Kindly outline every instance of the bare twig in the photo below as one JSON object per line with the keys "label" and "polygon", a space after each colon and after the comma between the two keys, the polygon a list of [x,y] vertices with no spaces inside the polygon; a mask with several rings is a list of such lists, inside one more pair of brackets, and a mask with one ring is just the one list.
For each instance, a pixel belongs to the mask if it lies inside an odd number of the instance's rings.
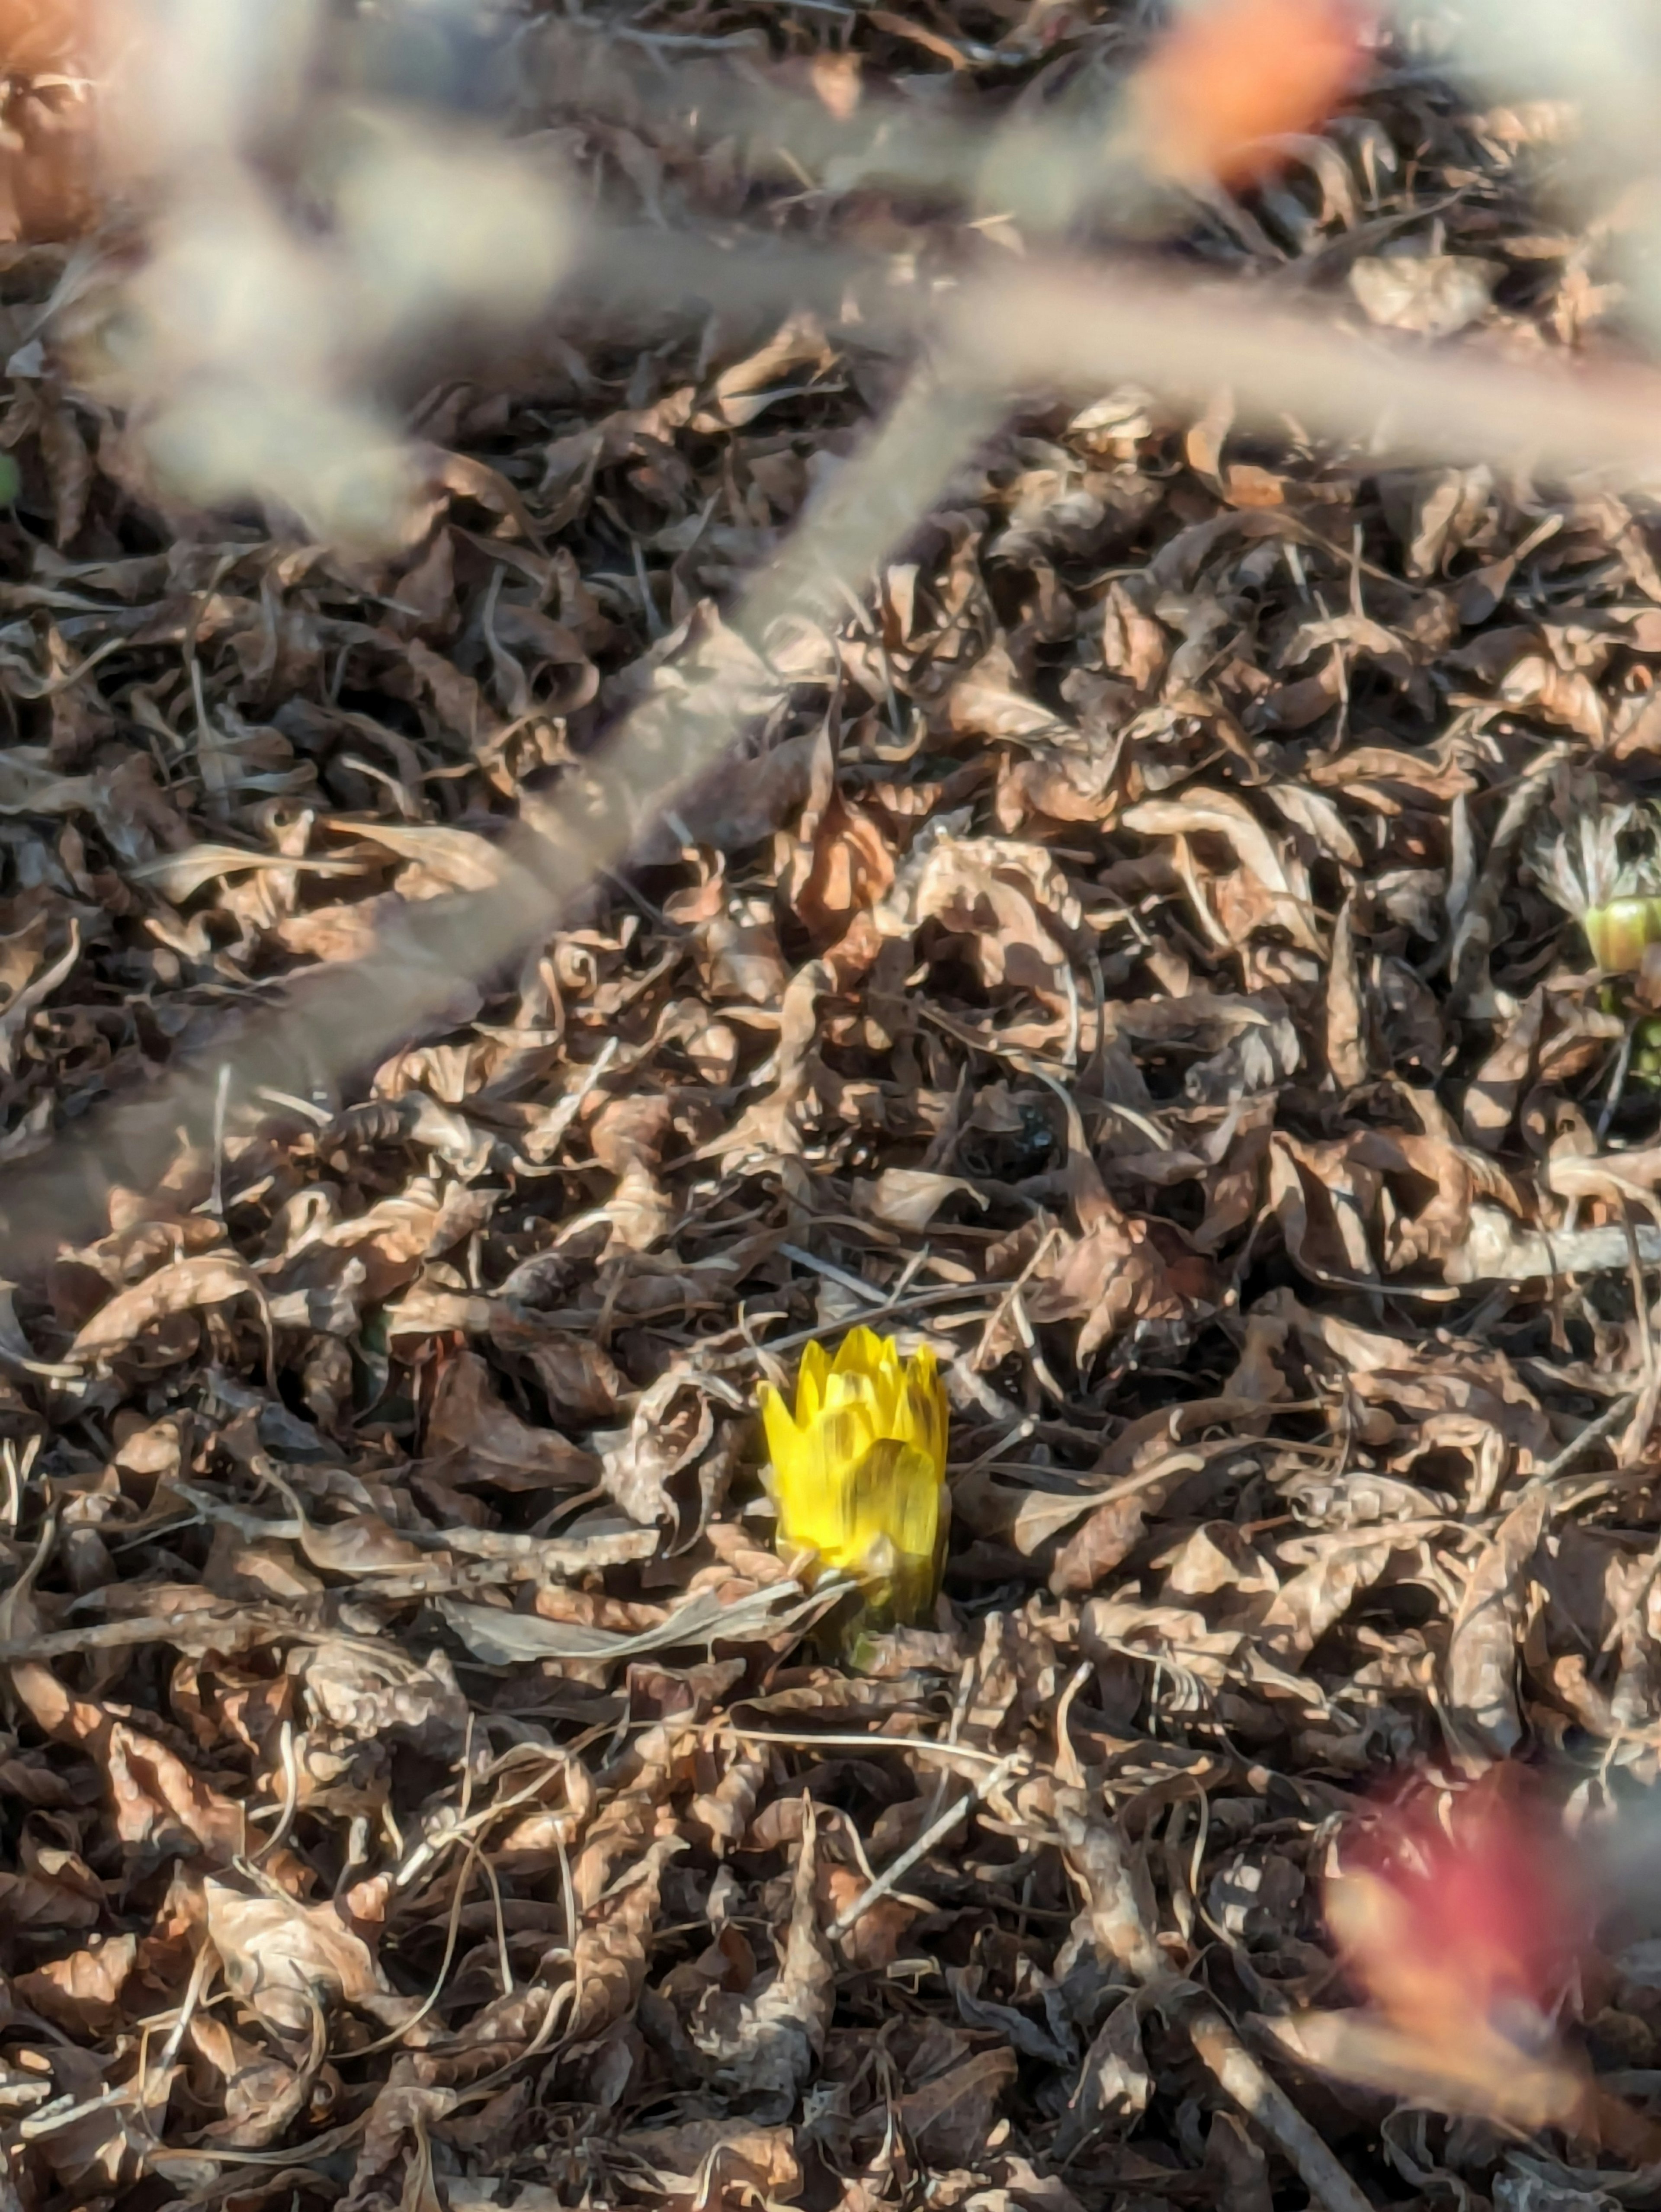
{"label": "bare twig", "polygon": [[935,1820],[839,1914],[826,1933],[833,1941],[846,1934],[866,1911],[892,1891],[908,1873],[957,1826],[973,1805],[996,1790],[1025,1760],[1025,1753],[1010,1753],[986,1772],[975,1778],[969,1790]]}
{"label": "bare twig", "polygon": [[1326,2212],[1372,2212],[1367,2198],[1313,2128],[1248,2051],[1211,1996],[1177,1974],[1156,1942],[1147,1917],[1123,1838],[1091,1796],[1082,1790],[1058,1793],[1056,1820],[1074,1869],[1085,1892],[1090,1929],[1097,1945],[1145,1988],[1173,2024],[1180,2025],[1221,2088],[1291,2161],[1313,2201]]}
{"label": "bare twig", "polygon": [[1524,1486],[1526,1490],[1547,1485],[1555,1480],[1586,1453],[1614,1434],[1632,1413],[1637,1403],[1637,1395],[1626,1391],[1612,1401],[1603,1413],[1589,1424]]}

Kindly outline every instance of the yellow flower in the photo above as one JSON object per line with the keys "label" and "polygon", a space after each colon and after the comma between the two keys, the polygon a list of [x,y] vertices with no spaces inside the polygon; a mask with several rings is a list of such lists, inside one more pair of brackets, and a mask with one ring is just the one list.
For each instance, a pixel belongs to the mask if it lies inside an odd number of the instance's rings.
{"label": "yellow flower", "polygon": [[849,1332],[832,1364],[817,1340],[806,1347],[793,1414],[781,1393],[764,1383],[760,1402],[774,1471],[770,1486],[778,1512],[776,1544],[782,1558],[793,1561],[810,1554],[809,1574],[839,1570],[857,1583],[864,1595],[867,1626],[916,1625],[930,1620],[944,1558],[950,1502],[945,1482],[948,1406],[931,1351],[925,1346],[903,1366],[896,1342],[861,1326]]}

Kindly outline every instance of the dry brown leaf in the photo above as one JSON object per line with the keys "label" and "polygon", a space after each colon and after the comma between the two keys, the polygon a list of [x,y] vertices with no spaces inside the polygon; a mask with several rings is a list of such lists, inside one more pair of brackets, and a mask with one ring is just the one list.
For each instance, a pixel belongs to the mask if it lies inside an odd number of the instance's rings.
{"label": "dry brown leaf", "polygon": [[532,1427],[502,1404],[493,1385],[488,1366],[478,1354],[464,1349],[441,1365],[425,1433],[429,1462],[449,1483],[484,1483],[510,1492],[558,1486],[591,1487],[599,1470],[597,1460],[551,1430]]}
{"label": "dry brown leaf", "polygon": [[1012,840],[959,838],[943,825],[931,824],[919,837],[887,895],[874,909],[878,928],[885,936],[913,938],[924,921],[932,920],[970,942],[982,979],[989,988],[1011,982],[1039,991],[1055,991],[1068,963],[1057,929],[1069,935],[1080,927],[1080,908],[1065,878],[1041,847]]}
{"label": "dry brown leaf", "polygon": [[[898,1958],[904,1936],[918,1917],[915,1907],[890,1896],[878,1899],[868,1908],[856,1912],[838,1941],[841,1955],[861,1971],[882,1972]],[[855,1906],[870,1886],[863,1876],[822,1861],[818,1869],[817,1893],[827,1922],[837,1922],[848,1911]]]}
{"label": "dry brown leaf", "polygon": [[[1050,1576],[1050,1589],[1058,1595],[1080,1595],[1092,1589],[1123,1561],[1141,1537],[1149,1518],[1158,1514],[1175,1491],[1207,1467],[1206,1455],[1180,1450],[1167,1454],[1162,1462],[1116,1483],[1101,1503],[1090,1502],[1087,1516],[1075,1534],[1058,1549]],[[1069,1498],[1047,1514],[1041,1497],[1019,1516],[1011,1533],[1019,1547],[1027,1548],[1048,1519],[1064,1510],[1073,1517],[1084,1502]]]}
{"label": "dry brown leaf", "polygon": [[301,1676],[307,1706],[316,1723],[350,1741],[367,1742],[380,1739],[406,1742],[430,1757],[447,1762],[459,1756],[466,1741],[468,1706],[445,1654],[435,1650],[422,1668],[414,1668],[402,1652],[388,1649],[385,1655],[338,1642],[319,1644],[306,1655]]}
{"label": "dry brown leaf", "polygon": [[1603,703],[1594,683],[1582,671],[1562,668],[1545,654],[1534,653],[1514,662],[1499,684],[1500,696],[1510,705],[1534,709],[1548,723],[1570,729],[1601,748],[1608,739],[1608,722]]}
{"label": "dry brown leaf", "polygon": [[1335,928],[1326,998],[1326,1048],[1328,1064],[1341,1091],[1356,1087],[1366,1082],[1368,1074],[1367,1022],[1356,951],[1353,897],[1342,908]]}
{"label": "dry brown leaf", "polygon": [[607,1493],[635,1522],[648,1526],[672,1518],[676,1509],[667,1486],[672,1479],[703,1455],[714,1434],[714,1419],[709,1397],[690,1378],[672,1370],[640,1396],[627,1430],[596,1432],[593,1440],[600,1462],[599,1480]]}
{"label": "dry brown leaf", "polygon": [[950,2166],[964,2166],[985,2158],[1002,2095],[1013,2081],[1019,2068],[1013,2051],[995,2048],[977,2053],[909,2093],[898,2101],[897,2112],[902,2125],[923,2156]]}
{"label": "dry brown leaf", "polygon": [[589,2042],[614,2024],[627,2018],[636,2002],[645,1978],[648,1944],[659,1910],[663,1869],[682,1846],[679,1838],[660,1835],[655,1838],[608,1897],[587,1912],[571,1948],[572,2003],[565,2029],[572,2042]]}
{"label": "dry brown leaf", "polygon": [[1530,1072],[1541,1036],[1546,1010],[1544,988],[1538,988],[1527,998],[1509,1022],[1467,1089],[1463,1111],[1463,1131],[1469,1141],[1488,1153],[1500,1150]]}
{"label": "dry brown leaf", "polygon": [[206,1875],[200,1883],[199,1905],[204,1928],[220,1960],[227,1984],[240,2002],[279,2037],[305,2041],[310,2033],[314,2008],[344,2002],[391,2021],[415,2008],[394,1995],[368,1947],[336,1903],[307,1904],[246,1875]]}
{"label": "dry brown leaf", "polygon": [[1527,1603],[1526,1571],[1546,1527],[1549,1501],[1539,1492],[1513,1506],[1473,1565],[1451,1626],[1445,1669],[1445,1711],[1457,1746],[1480,1756],[1503,1758],[1516,1749],[1524,1734],[1517,1685],[1519,1638]]}
{"label": "dry brown leaf", "polygon": [[498,1310],[491,1316],[490,1340],[503,1353],[528,1362],[557,1418],[563,1415],[580,1424],[605,1421],[616,1415],[619,1400],[628,1394],[629,1385],[604,1346],[590,1338],[541,1325],[535,1318]]}
{"label": "dry brown leaf", "polygon": [[1376,1585],[1386,1573],[1399,1550],[1409,1548],[1418,1530],[1411,1527],[1379,1536],[1359,1536],[1345,1531],[1280,1547],[1281,1556],[1307,1561],[1275,1594],[1262,1617],[1258,1632],[1277,1659],[1300,1664],[1351,1607],[1358,1595]]}
{"label": "dry brown leaf", "polygon": [[740,1841],[750,1826],[768,1772],[766,1761],[757,1754],[739,1753],[730,1758],[714,1788],[701,1791],[689,1807],[689,1818],[707,1832],[718,1856]]}
{"label": "dry brown leaf", "polygon": [[824,2045],[829,2022],[835,1973],[815,1914],[817,1832],[810,1802],[806,1808],[793,1878],[790,1917],[780,1966],[742,1998],[720,1990],[709,1990],[689,2025],[689,2033],[709,2069],[712,2083],[721,2094],[739,2096],[761,2118],[776,2120],[791,2112]]}
{"label": "dry brown leaf", "polygon": [[[1179,855],[1185,848],[1182,842],[1201,833],[1221,837],[1238,856],[1242,869],[1255,887],[1255,906],[1263,921],[1276,924],[1311,952],[1323,949],[1313,927],[1311,898],[1306,873],[1293,853],[1280,848],[1243,800],[1229,791],[1195,790],[1178,800],[1147,800],[1124,811],[1124,826],[1148,837],[1173,837],[1179,841]],[[1202,920],[1210,925],[1210,909],[1202,902]]]}
{"label": "dry brown leaf", "polygon": [[661,2127],[626,2129],[616,2137],[618,2149],[651,2166],[661,2181],[679,2180],[683,2188],[665,2187],[671,2199],[689,2194],[695,2180],[721,2189],[752,2189],[770,2201],[788,2203],[795,2198],[801,2177],[791,2127],[764,2126],[725,2120],[694,2119]]}
{"label": "dry brown leaf", "polygon": [[170,1316],[199,1308],[216,1306],[247,1294],[265,1306],[265,1294],[260,1282],[246,1264],[228,1253],[210,1253],[175,1261],[111,1298],[79,1332],[70,1350],[74,1358],[88,1361],[110,1358],[127,1350],[140,1334]]}
{"label": "dry brown leaf", "polygon": [[927,1228],[949,1199],[960,1193],[983,1208],[987,1201],[973,1183],[964,1178],[934,1173],[925,1170],[893,1167],[886,1170],[873,1182],[854,1183],[855,1202],[874,1219],[897,1228],[916,1231]]}
{"label": "dry brown leaf", "polygon": [[245,1808],[214,1790],[167,1747],[95,1703],[69,1693],[46,1664],[28,1661],[11,1669],[11,1686],[46,1734],[84,1749],[100,1763],[113,1807],[117,1834],[124,1843],[139,1848],[203,1855],[223,1863],[246,1850],[248,1837]]}
{"label": "dry brown leaf", "polygon": [[122,2015],[122,1993],[137,1959],[138,1938],[128,1934],[111,1936],[16,1978],[12,1986],[18,2001],[74,2035],[83,2038],[105,2034]]}
{"label": "dry brown leaf", "polygon": [[1147,2109],[1154,2086],[1143,2049],[1141,1999],[1134,1993],[1116,2001],[1085,2054],[1077,2084],[1062,2119],[1057,2138],[1061,2156],[1071,2156],[1101,2130],[1129,2133]]}

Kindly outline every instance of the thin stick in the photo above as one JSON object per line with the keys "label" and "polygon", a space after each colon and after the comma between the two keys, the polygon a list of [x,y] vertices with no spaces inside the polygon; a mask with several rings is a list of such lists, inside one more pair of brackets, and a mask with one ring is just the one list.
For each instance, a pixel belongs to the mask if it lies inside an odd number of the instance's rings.
{"label": "thin stick", "polygon": [[1604,1412],[1586,1425],[1548,1464],[1531,1477],[1524,1488],[1530,1490],[1552,1483],[1583,1455],[1611,1435],[1629,1415],[1638,1402],[1637,1393],[1626,1392],[1612,1401]]}
{"label": "thin stick", "polygon": [[1196,2002],[1178,2002],[1175,2008],[1196,2053],[1224,2091],[1290,2160],[1315,2203],[1327,2212],[1375,2212],[1368,2199],[1318,2134],[1243,2044],[1210,1999],[1202,1997]]}
{"label": "thin stick", "polygon": [[1146,1990],[1173,2025],[1180,2026],[1220,2087],[1287,2157],[1321,2212],[1374,2212],[1367,2199],[1314,2129],[1246,2050],[1210,1995],[1176,1972],[1144,1913],[1123,1833],[1086,1790],[1065,1790],[1056,1795],[1056,1820],[1069,1868],[1086,1897],[1092,1937],[1098,1948]]}
{"label": "thin stick", "polygon": [[831,1941],[844,1936],[866,1911],[892,1891],[906,1875],[955,1827],[973,1805],[998,1788],[1025,1758],[1023,1753],[1008,1754],[987,1772],[975,1779],[967,1793],[952,1804],[855,1899],[844,1908],[827,1932]]}
{"label": "thin stick", "polygon": [[837,1748],[848,1749],[891,1748],[994,1767],[1001,1763],[995,1755],[964,1745],[947,1743],[925,1737],[906,1737],[882,1733],[860,1734],[853,1732],[812,1734],[806,1732],[770,1731],[733,1724],[728,1732],[740,1741],[770,1743],[800,1749]]}

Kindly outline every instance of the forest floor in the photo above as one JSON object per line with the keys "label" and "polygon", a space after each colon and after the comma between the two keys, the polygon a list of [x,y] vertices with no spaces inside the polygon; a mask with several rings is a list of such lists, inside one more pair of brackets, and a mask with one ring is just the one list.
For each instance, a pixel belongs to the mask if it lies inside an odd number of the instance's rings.
{"label": "forest floor", "polygon": [[[730,763],[522,961],[459,983],[443,1018],[375,1066],[267,1088],[264,1114],[128,1185],[0,1304],[0,2124],[15,2204],[467,2212],[490,2204],[1079,2212],[1421,2203],[1526,2211],[1661,2203],[1640,2118],[1661,2077],[1656,1946],[1602,1954],[1563,2034],[1634,2124],[1628,2156],[1573,2130],[1448,2118],[1363,2060],[1317,2070],[1310,2018],[1359,2019],[1321,1902],[1345,1823],[1423,1770],[1454,1782],[1520,1757],[1580,1825],[1654,1785],[1661,1741],[1661,1520],[1647,1455],[1661,1371],[1641,1272],[1661,1175],[1661,1098],[1640,981],[1611,988],[1542,883],[1546,834],[1652,784],[1661,749],[1661,536],[1652,512],[1604,490],[1237,434],[1226,392],[1187,413],[1129,388],[1021,403]],[[14,365],[0,428],[21,488],[0,533],[0,661],[13,739],[0,755],[0,1164],[21,1190],[88,1112],[214,1043],[304,969],[353,960],[401,906],[489,886],[513,819],[702,641],[894,385],[856,334],[788,312],[650,331],[572,327],[542,360],[447,380],[411,405],[433,478],[419,539],[379,562],[152,504],[125,439],[50,355]],[[1347,110],[1257,187],[1193,203],[1166,254],[1330,312],[1527,359],[1612,343],[1603,247],[1549,212],[1552,112],[1472,110],[1424,58],[1385,48]],[[842,1666],[771,1541],[756,1389],[858,1322],[935,1350],[950,1393],[952,1531],[939,1617]],[[658,0],[617,19],[639,55],[794,64],[834,103],[852,82],[923,117],[983,119],[1144,46],[1136,9],[1035,0],[943,0],[906,12]],[[740,155],[643,100],[631,120],[551,112],[565,156],[645,210],[761,205]],[[806,198],[824,230],[891,253],[938,219],[860,185]],[[1432,2081],[1470,2045],[1456,2002],[1391,2015]],[[0,295],[11,352],[65,258],[17,248]]]}

